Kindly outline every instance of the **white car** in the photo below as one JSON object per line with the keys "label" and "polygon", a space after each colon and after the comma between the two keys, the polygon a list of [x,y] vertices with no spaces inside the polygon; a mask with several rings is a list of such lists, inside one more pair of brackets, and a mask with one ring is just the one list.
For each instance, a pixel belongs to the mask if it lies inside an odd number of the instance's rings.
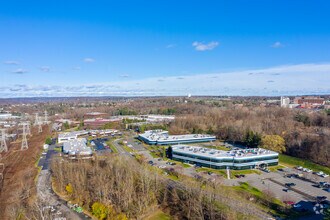
{"label": "white car", "polygon": [[324,174],[320,175],[321,177],[325,178],[329,176],[328,174]]}
{"label": "white car", "polygon": [[324,174],[321,170],[320,172],[316,173],[319,177],[320,176]]}
{"label": "white car", "polygon": [[305,169],[307,170],[305,171],[309,173],[313,171],[314,170],[309,169]]}
{"label": "white car", "polygon": [[165,165],[161,165],[161,166],[158,167],[162,169],[166,168],[166,166]]}

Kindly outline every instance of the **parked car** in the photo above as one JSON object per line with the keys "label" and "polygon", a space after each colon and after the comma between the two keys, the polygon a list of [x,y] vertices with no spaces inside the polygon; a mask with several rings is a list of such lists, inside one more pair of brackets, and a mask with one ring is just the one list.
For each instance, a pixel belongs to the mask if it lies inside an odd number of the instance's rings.
{"label": "parked car", "polygon": [[316,198],[318,202],[324,202],[325,201],[327,197],[325,196],[317,196]]}
{"label": "parked car", "polygon": [[297,168],[295,169],[301,170],[304,168],[300,166],[298,166],[294,168]]}
{"label": "parked car", "polygon": [[283,191],[285,192],[289,192],[291,190],[288,188],[284,188]]}
{"label": "parked car", "polygon": [[280,168],[276,170],[283,172],[284,170],[282,168]]}
{"label": "parked car", "polygon": [[315,174],[319,176],[320,176],[324,174],[324,172],[320,171],[317,173]]}
{"label": "parked car", "polygon": [[238,174],[234,176],[237,178],[244,178],[246,176],[243,174]]}
{"label": "parked car", "polygon": [[329,175],[328,174],[324,174],[320,176],[324,178],[329,177]]}
{"label": "parked car", "polygon": [[286,177],[289,178],[293,178],[295,174],[287,174]]}
{"label": "parked car", "polygon": [[289,188],[296,185],[295,183],[286,183],[285,186]]}

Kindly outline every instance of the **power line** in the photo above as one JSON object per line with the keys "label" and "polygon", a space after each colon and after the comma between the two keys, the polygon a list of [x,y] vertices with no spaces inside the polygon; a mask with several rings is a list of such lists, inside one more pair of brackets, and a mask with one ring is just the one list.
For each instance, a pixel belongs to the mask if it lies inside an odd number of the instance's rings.
{"label": "power line", "polygon": [[9,151],[8,150],[7,144],[6,141],[6,134],[5,130],[6,131],[5,129],[1,129],[1,142],[0,149],[0,153],[4,151],[5,152]]}
{"label": "power line", "polygon": [[23,128],[22,141],[21,150],[27,150],[28,148],[27,136],[26,127],[28,125],[24,124],[23,123]]}

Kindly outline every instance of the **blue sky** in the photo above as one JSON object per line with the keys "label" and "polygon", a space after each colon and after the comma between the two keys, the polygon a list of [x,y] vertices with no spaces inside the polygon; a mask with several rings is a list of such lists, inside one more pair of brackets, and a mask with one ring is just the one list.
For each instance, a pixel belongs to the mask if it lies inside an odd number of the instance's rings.
{"label": "blue sky", "polygon": [[0,97],[45,96],[125,95],[185,95],[189,93],[196,95],[284,95],[307,94],[330,94],[330,2],[326,0],[303,1],[299,0],[275,0],[187,1],[147,1],[82,1],[51,1],[12,1],[1,1],[0,11]]}

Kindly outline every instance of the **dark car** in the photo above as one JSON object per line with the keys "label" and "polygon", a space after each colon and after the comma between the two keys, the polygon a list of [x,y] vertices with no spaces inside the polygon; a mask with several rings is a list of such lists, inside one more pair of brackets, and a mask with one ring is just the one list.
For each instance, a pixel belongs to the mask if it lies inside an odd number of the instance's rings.
{"label": "dark car", "polygon": [[288,187],[288,188],[296,185],[295,183],[286,183],[285,186]]}
{"label": "dark car", "polygon": [[237,178],[244,178],[246,176],[243,174],[238,174],[234,176]]}
{"label": "dark car", "polygon": [[149,164],[153,164],[153,161],[149,160],[151,161],[148,161]]}
{"label": "dark car", "polygon": [[327,197],[325,196],[317,196],[316,198],[318,202],[324,202],[325,201]]}
{"label": "dark car", "polygon": [[283,172],[284,170],[282,168],[280,168],[276,170]]}

